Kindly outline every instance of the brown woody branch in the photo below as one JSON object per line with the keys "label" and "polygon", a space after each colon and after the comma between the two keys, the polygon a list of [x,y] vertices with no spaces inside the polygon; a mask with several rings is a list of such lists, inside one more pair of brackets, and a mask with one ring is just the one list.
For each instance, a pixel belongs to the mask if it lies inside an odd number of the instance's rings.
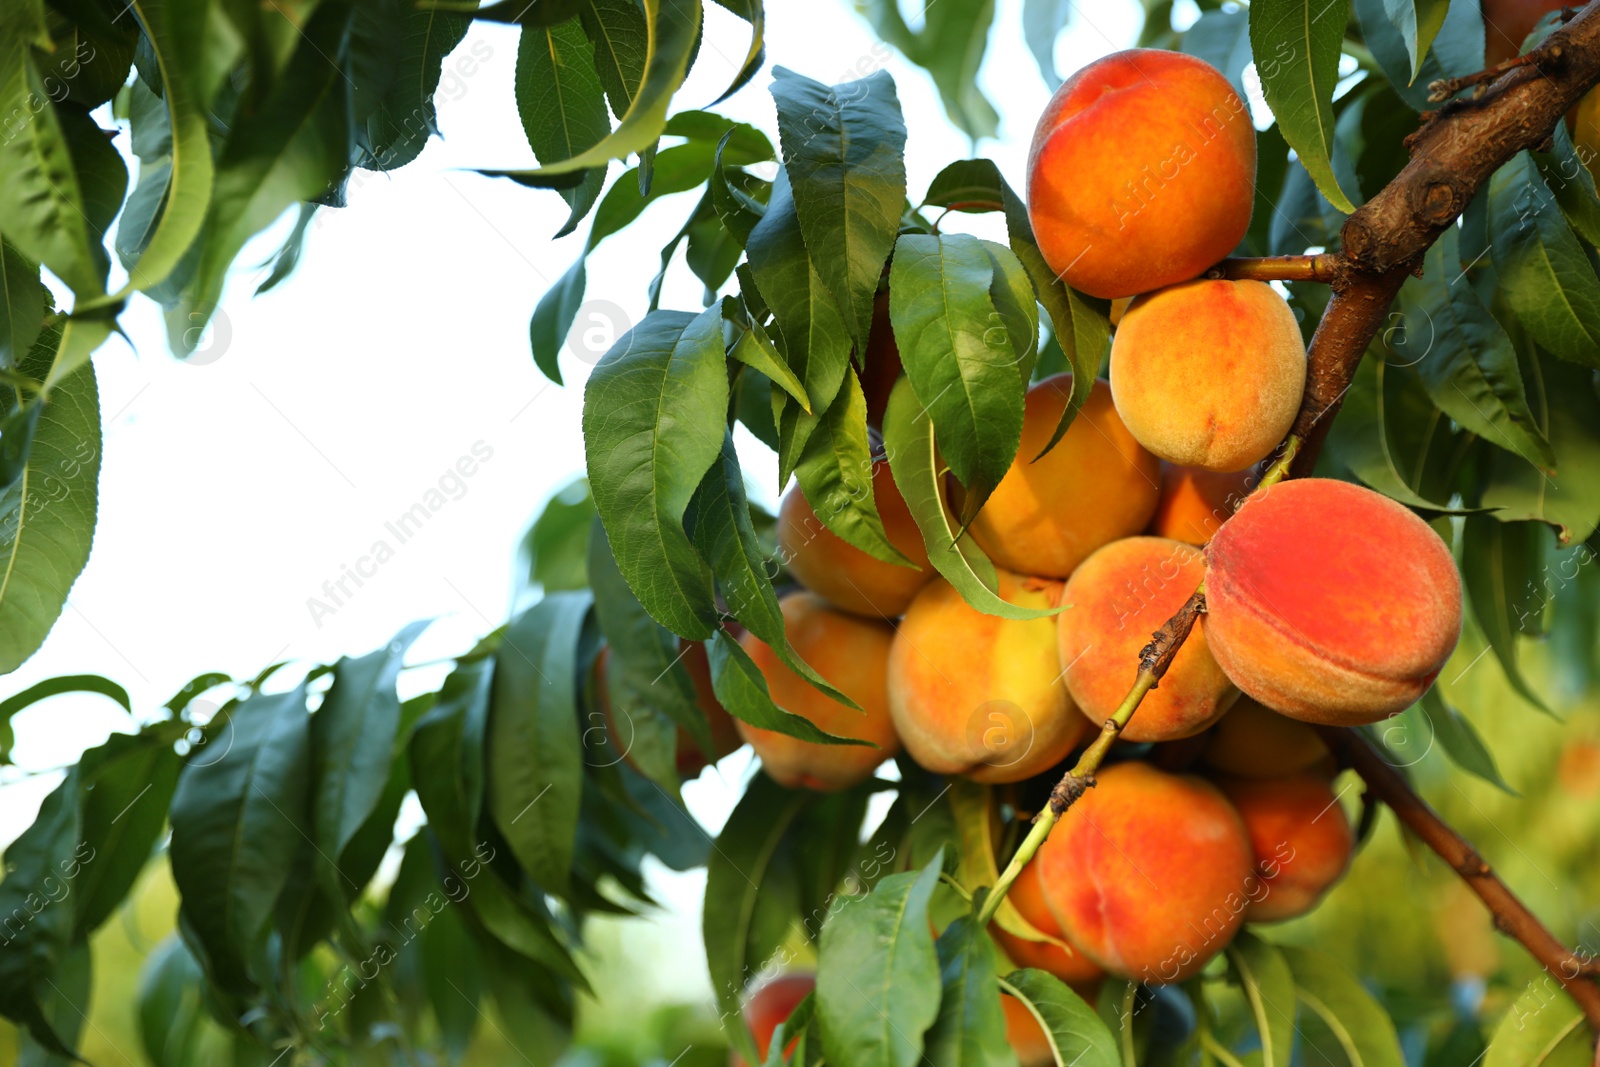
{"label": "brown woody branch", "polygon": [[1225,259],[1207,271],[1205,277],[1212,280],[1303,281],[1331,283],[1337,278],[1342,267],[1342,259],[1333,253],[1312,255],[1285,255],[1254,258],[1231,258]]}

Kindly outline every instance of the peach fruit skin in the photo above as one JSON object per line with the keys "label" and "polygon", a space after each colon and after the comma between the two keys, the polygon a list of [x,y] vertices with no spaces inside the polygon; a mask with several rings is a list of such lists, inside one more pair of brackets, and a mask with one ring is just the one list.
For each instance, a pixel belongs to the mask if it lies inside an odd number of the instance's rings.
{"label": "peach fruit skin", "polygon": [[1284,440],[1296,417],[1304,389],[1307,367],[1306,350],[1298,324],[1288,304],[1269,285],[1257,281],[1197,280],[1146,294],[1133,301],[1114,336],[1110,361],[1111,388],[1118,415],[1144,447],[1170,462],[1222,472],[1242,471],[1266,457]]}
{"label": "peach fruit skin", "polygon": [[[787,1020],[799,1004],[815,988],[815,976],[809,973],[791,973],[770,979],[753,991],[747,999],[742,1012],[746,1024],[750,1029],[759,1053],[765,1060],[777,1026]],[[732,1067],[744,1067],[744,1059],[730,1050],[729,1062]],[[798,1039],[797,1034],[785,1049],[786,1053],[792,1050]]]}
{"label": "peach fruit skin", "polygon": [[1287,920],[1309,912],[1348,868],[1354,846],[1354,835],[1347,816],[1327,780],[1310,772],[1276,779],[1225,779],[1217,783],[1238,811],[1249,833],[1261,884],[1244,913],[1247,923]]}
{"label": "peach fruit skin", "polygon": [[781,558],[794,578],[835,605],[853,613],[874,617],[897,617],[935,573],[928,560],[922,536],[892,478],[887,462],[875,461],[872,481],[874,499],[890,542],[918,567],[913,568],[881,561],[841,539],[823,524],[797,484],[786,494],[780,506],[777,535]]}
{"label": "peach fruit skin", "polygon": [[1049,1037],[1027,1006],[1016,998],[1002,993],[1001,998],[1006,1028],[1006,1040],[1016,1054],[1019,1067],[1051,1067],[1055,1062],[1055,1056]]}
{"label": "peach fruit skin", "polygon": [[[967,604],[953,586],[940,577],[919,592],[899,626],[889,656],[889,704],[895,727],[907,752],[921,767],[939,774],[961,774],[980,782],[1014,782],[1041,773],[1062,760],[1088,727],[1072,703],[1060,675],[1054,617],[1011,620],[981,613]],[[1061,590],[1058,582],[1024,578],[1000,571],[999,596],[1020,607],[1054,608]]]}
{"label": "peach fruit skin", "polygon": [[1274,712],[1248,697],[1241,697],[1216,726],[1200,759],[1208,767],[1239,778],[1272,778],[1295,774],[1321,765],[1331,759],[1331,753],[1311,726]]}
{"label": "peach fruit skin", "polygon": [[1161,496],[1149,529],[1150,534],[1200,545],[1207,543],[1258,481],[1254,467],[1236,472],[1213,472],[1201,468],[1162,463]]}
{"label": "peach fruit skin", "polygon": [[1159,461],[1139,445],[1113,409],[1109,385],[1098,379],[1069,430],[1050,452],[1035,461],[1053,434],[1072,392],[1072,374],[1061,374],[1044,379],[1028,389],[1020,447],[1011,467],[969,527],[974,539],[998,566],[1018,573],[1065,579],[1092,551],[1120,537],[1138,533],[1147,525],[1159,498]]}
{"label": "peach fruit skin", "polygon": [[786,633],[795,652],[829,682],[861,706],[861,713],[827,696],[782,663],[770,647],[748,632],[739,639],[762,673],[774,702],[786,711],[805,717],[827,733],[870,741],[878,747],[813,744],[736,720],[738,731],[753,747],[766,773],[783,786],[829,792],[843,790],[870,777],[875,768],[901,748],[888,709],[887,664],[893,631],[887,624],[854,616],[833,608],[813,594],[796,591],[781,600]]}
{"label": "peach fruit skin", "polygon": [[[1105,972],[1080,950],[1069,952],[1055,943],[1030,941],[1005,931],[996,923],[991,923],[990,932],[1016,967],[1042,970],[1062,980],[1092,1004]],[[1065,935],[1046,904],[1037,862],[1030,862],[1023,868],[1007,895],[1021,916],[1043,933],[1065,940]]]}
{"label": "peach fruit skin", "polygon": [[1220,72],[1200,59],[1165,50],[1135,49],[1116,53],[1085,66],[1056,91],[1036,126],[1029,159],[1027,191],[1033,231],[1046,262],[1068,285],[1094,296],[1113,299],[1192,279],[1233,251],[1247,231],[1253,206],[1256,163],[1255,131],[1247,108]]}
{"label": "peach fruit skin", "polygon": [[1450,549],[1428,525],[1398,503],[1363,487],[1323,478],[1286,481],[1252,497],[1208,545],[1207,613],[1202,625],[1216,661],[1243,692],[1275,711],[1308,722],[1346,726],[1370,724],[1406,708],[1426,691],[1454,649],[1462,624],[1462,585]]}
{"label": "peach fruit skin", "polygon": [[1036,855],[1047,903],[1069,940],[1112,974],[1154,984],[1182,981],[1198,972],[1238,931],[1247,902],[1243,893],[1255,863],[1249,839],[1239,814],[1216,787],[1199,778],[1169,774],[1138,762],[1117,764],[1098,772],[1098,784],[1074,804],[1070,817],[1063,818]]}
{"label": "peach fruit skin", "polygon": [[[1113,542],[1092,554],[1069,579],[1064,592],[1065,611],[1058,616],[1059,655],[1068,690],[1091,725],[1100,726],[1113,715],[1135,681],[1140,651],[1155,631],[1181,608],[1207,574],[1201,550],[1176,540],[1134,536]],[[1120,736],[1129,741],[1170,741],[1193,736],[1221,718],[1239,694],[1210,653],[1204,629],[1195,626],[1158,686],[1147,694]]]}

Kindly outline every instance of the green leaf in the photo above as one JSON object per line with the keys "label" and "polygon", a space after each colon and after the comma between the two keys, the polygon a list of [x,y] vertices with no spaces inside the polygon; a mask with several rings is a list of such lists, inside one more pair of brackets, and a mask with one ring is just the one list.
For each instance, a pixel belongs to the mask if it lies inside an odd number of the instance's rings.
{"label": "green leaf", "polygon": [[[992,787],[960,778],[949,780],[949,806],[960,834],[960,865],[957,873],[962,885],[972,889],[995,886],[999,877],[995,831],[999,823],[997,808],[998,800]],[[1058,937],[1043,933],[1022,915],[1008,896],[1002,899],[995,913],[993,922],[1005,931],[1031,941],[1045,941],[1076,952]]]}
{"label": "green leaf", "polygon": [[90,674],[81,674],[56,677],[44,680],[0,702],[0,720],[7,720],[24,708],[54,696],[65,693],[80,692],[96,693],[115,701],[126,711],[132,714],[131,701],[125,689],[118,684],[101,676]]}
{"label": "green leaf", "polygon": [[[95,528],[101,447],[100,413],[95,372],[86,360],[54,385],[40,413],[23,475],[0,493],[0,675],[14,670],[39,648],[63,608],[71,586],[87,561]],[[27,357],[16,365],[19,373],[37,380],[47,378],[57,358],[57,346],[67,347],[61,330],[53,326],[44,330]],[[0,418],[15,411],[22,398],[14,389],[0,387]],[[69,324],[68,333],[83,328]]]}
{"label": "green leaf", "polygon": [[1277,947],[1257,937],[1249,931],[1241,931],[1226,952],[1241,985],[1250,1019],[1261,1039],[1262,1067],[1288,1067],[1295,1038],[1295,988],[1292,974],[1284,957]]}
{"label": "green leaf", "polygon": [[[914,32],[906,25],[895,0],[869,0],[859,6],[882,38],[904,52],[907,58],[930,72],[949,118],[972,140],[995,136],[999,119],[992,105],[978,87],[978,73],[984,58],[995,14],[995,0],[936,0],[922,4],[922,25]],[[1040,45],[1030,33],[1030,46],[1037,56]],[[1048,49],[1043,55],[1042,63],[1048,62]],[[1052,64],[1047,80],[1055,75]]]}
{"label": "green leaf", "polygon": [[1588,1067],[1592,1062],[1592,1033],[1585,1024],[1583,1012],[1561,989],[1554,978],[1547,974],[1529,984],[1513,1004],[1496,1029],[1483,1058],[1483,1067]]}
{"label": "green leaf", "polygon": [[1499,508],[1495,516],[1503,521],[1533,519],[1553,525],[1562,544],[1585,541],[1600,524],[1600,401],[1590,369],[1549,358],[1530,345],[1523,365],[1532,408],[1536,412],[1539,428],[1552,444],[1556,457],[1556,474],[1548,475],[1512,456],[1493,452],[1486,457],[1488,467],[1482,500],[1485,508]]}
{"label": "green leaf", "polygon": [[87,790],[82,801],[82,848],[86,857],[74,887],[74,939],[81,940],[100,927],[122,903],[144,869],[165,826],[181,762],[172,746],[175,732],[170,725],[160,725],[134,735],[112,734],[103,745],[87,750],[80,760],[81,779]]}
{"label": "green leaf", "polygon": [[810,414],[809,402],[804,385],[783,360],[762,326],[752,321],[751,327],[740,338],[729,353],[731,357],[761,372],[772,382],[782,388],[806,413]]}
{"label": "green leaf", "polygon": [[73,906],[61,892],[70,890],[69,878],[80,872],[85,855],[81,853],[81,783],[76,766],[44,800],[34,820],[5,851],[5,880],[0,882],[0,915],[32,917],[16,931],[8,927],[5,951],[0,953],[0,1014],[18,1023],[44,1048],[70,1058],[73,1033],[58,1034],[46,985],[57,976],[69,951],[74,922]]}
{"label": "green leaf", "polygon": [[[401,706],[396,687],[406,651],[427,625],[428,621],[410,623],[383,647],[361,658],[342,657],[333,668],[333,683],[310,723],[310,742],[312,785],[312,838],[327,875],[334,875],[333,864],[378,806],[390,774],[391,758],[400,721]],[[336,876],[326,884],[337,886]]]}
{"label": "green leaf", "polygon": [[939,450],[969,494],[969,512],[974,514],[1009,469],[1020,440],[1025,379],[1018,376],[1018,359],[1007,323],[988,294],[996,276],[990,252],[974,236],[906,234],[896,244],[890,283],[890,316],[905,372],[919,401],[932,419]]}
{"label": "green leaf", "polygon": [[1537,523],[1505,523],[1490,515],[1468,515],[1463,528],[1461,566],[1466,592],[1473,614],[1513,689],[1531,704],[1550,715],[1554,713],[1523,678],[1517,662],[1516,638],[1520,628],[1516,605],[1532,572],[1531,556],[1536,548],[1534,538],[1546,535]]}
{"label": "green leaf", "polygon": [[[611,131],[601,82],[595,67],[594,48],[575,19],[550,26],[523,26],[516,60],[515,89],[518,112],[529,143],[538,159],[556,161],[573,157],[601,142]],[[595,202],[606,175],[602,165],[589,171],[580,185],[558,190],[572,211],[556,237],[570,233]]]}
{"label": "green leaf", "polygon": [[1072,7],[1071,0],[1023,0],[1023,33],[1030,51],[1033,55],[1048,88],[1052,93],[1063,83],[1054,64],[1054,47],[1060,32],[1067,23]]}
{"label": "green leaf", "polygon": [[[863,79],[830,88],[781,67],[775,69],[771,90],[776,103],[785,170],[792,187],[795,208],[812,263],[834,298],[849,336],[863,350],[872,316],[872,303],[885,261],[893,248],[906,192],[904,153],[906,133],[892,78],[880,70]],[[828,404],[812,397],[818,410]]]}
{"label": "green leaf", "polygon": [[1489,191],[1489,219],[1492,255],[1506,302],[1524,327],[1540,345],[1560,358],[1600,368],[1600,280],[1528,153],[1523,151],[1493,174]]}
{"label": "green leaf", "polygon": [[488,803],[491,814],[524,870],[548,892],[566,896],[570,887],[570,872],[576,841],[583,772],[578,725],[579,637],[594,598],[586,591],[552,593],[511,622],[497,653],[487,730],[488,768]]}
{"label": "green leaf", "polygon": [[[476,943],[457,909],[447,907],[432,917],[422,932],[420,956],[423,979],[449,1062],[457,1063],[465,1053],[482,1014],[479,1004],[482,994],[483,966]],[[533,31],[536,27],[526,27],[524,32]]]}
{"label": "green leaf", "polygon": [[764,39],[765,23],[764,5],[762,0],[716,0],[720,5],[744,19],[751,26],[751,42],[743,61],[731,84],[714,103],[719,103],[731,96],[751,80],[765,61]]}
{"label": "green leaf", "polygon": [[994,565],[970,537],[956,538],[958,527],[945,499],[945,485],[931,419],[918,402],[909,381],[902,378],[893,388],[884,422],[884,438],[894,480],[921,533],[935,569],[978,611],[1006,618],[1029,619],[1056,613],[1014,606],[998,596],[998,580]]}
{"label": "green leaf", "polygon": [[929,927],[928,904],[944,865],[942,849],[922,871],[885,876],[868,895],[844,902],[831,915],[821,931],[815,1005],[827,1061],[870,1067],[913,1067],[923,1058],[923,1035],[938,1016],[941,986],[939,961]]}
{"label": "green leaf", "polygon": [[809,720],[778,707],[772,700],[764,678],[752,659],[739,643],[724,630],[718,629],[708,651],[715,696],[733,716],[758,728],[782,733],[800,740],[819,744],[870,745],[867,741],[836,736],[822,731]]}
{"label": "green leaf", "polygon": [[1338,183],[1332,164],[1334,124],[1332,104],[1349,4],[1340,0],[1257,0],[1249,9],[1251,45],[1256,57],[1272,57],[1273,61],[1257,63],[1264,95],[1286,140],[1295,151],[1320,190],[1335,207],[1348,214],[1356,209]]}
{"label": "green leaf", "polygon": [[[643,151],[653,145],[666,128],[669,102],[683,82],[697,38],[702,14],[700,0],[642,0],[648,39],[643,77],[617,127],[600,141],[585,150],[561,160],[550,160],[536,170],[515,172],[515,176],[528,180],[539,180],[603,166],[610,160]],[[597,45],[597,66],[603,82],[610,88],[612,58],[604,54],[604,44]]]}
{"label": "green leaf", "polygon": [[1121,1067],[1122,1060],[1114,1037],[1094,1009],[1060,980],[1042,971],[1026,969],[1013,972],[1000,980],[1001,991],[1020,1000],[1040,1024],[1049,1039],[1057,1067]]}
{"label": "green leaf", "polygon": [[181,895],[180,915],[186,936],[215,986],[229,993],[248,997],[255,988],[268,920],[303,840],[307,785],[309,725],[303,684],[288,693],[255,696],[235,706],[209,744],[198,750],[183,771],[172,801],[170,854],[173,877]]}
{"label": "green leaf", "polygon": [[785,665],[836,701],[857,709],[857,703],[826,681],[794,651],[787,638],[779,603],[766,570],[768,562],[755,533],[732,433],[726,434],[719,461],[711,467],[696,493],[693,505],[695,520],[693,539],[699,554],[710,563],[731,615],[771,648]]}
{"label": "green leaf", "polygon": [[677,312],[653,312],[616,344],[593,370],[586,387],[583,420],[587,466],[596,503],[621,573],[652,617],[681,636],[702,640],[711,634],[716,616],[709,569],[693,548],[683,528],[684,513],[701,478],[719,455],[729,398],[719,306],[695,316]]}
{"label": "green leaf", "polygon": [[183,0],[133,0],[132,9],[142,26],[159,68],[171,139],[171,168],[160,217],[136,262],[129,266],[129,289],[146,291],[165,281],[189,249],[204,224],[215,178],[209,127],[202,94],[203,58],[191,43],[198,35],[197,16],[203,21],[204,9]]}
{"label": "green leaf", "polygon": [[443,59],[462,41],[471,19],[462,15],[419,7],[404,0],[369,0],[355,6],[350,32],[348,69],[353,82],[352,105],[355,121],[355,144],[362,152],[361,166],[382,171],[392,170],[412,161],[421,151],[430,135],[437,132],[434,96],[441,79]]}
{"label": "green leaf", "polygon": [[586,257],[581,257],[539,299],[530,321],[530,344],[536,365],[552,381],[559,385],[564,384],[559,367],[559,356],[583,299],[586,283]]}
{"label": "green leaf", "polygon": [[1390,23],[1403,39],[1406,46],[1412,75],[1407,84],[1414,84],[1421,69],[1420,59],[1425,56],[1443,24],[1450,0],[1384,0],[1384,6]]}
{"label": "green leaf", "polygon": [[0,369],[10,369],[24,358],[39,335],[50,294],[40,281],[39,268],[25,257],[8,240],[0,243]]}
{"label": "green leaf", "polygon": [[943,987],[937,1018],[926,1034],[926,1059],[936,1067],[1014,1067],[1018,1059],[1006,1040],[1006,1026],[996,972],[994,947],[985,930],[970,914],[956,918],[938,938],[936,945]]}
{"label": "green leaf", "polygon": [[1326,956],[1302,948],[1283,946],[1279,948],[1292,973],[1299,999],[1331,1029],[1353,1067],[1403,1067],[1406,1063],[1394,1025],[1385,1011],[1358,979]]}
{"label": "green leaf", "polygon": [[1446,755],[1460,768],[1496,786],[1513,796],[1518,795],[1503,778],[1492,753],[1472,724],[1461,712],[1448,704],[1436,684],[1423,694],[1420,703],[1423,712]]}
{"label": "green leaf", "polygon": [[740,186],[755,180],[741,171],[735,173],[743,175],[744,181],[730,182],[722,155],[736,131],[731,129],[723,137],[718,145],[710,188],[712,207],[723,228],[736,239],[741,248],[748,244],[751,233],[766,211],[766,200],[770,198],[771,183],[764,183],[768,192],[762,197],[753,196]]}
{"label": "green leaf", "polygon": [[1183,33],[1179,46],[1182,52],[1200,58],[1219,70],[1227,79],[1242,100],[1249,99],[1242,72],[1253,61],[1249,29],[1249,14],[1246,9],[1205,11],[1198,20]]}
{"label": "green leaf", "polygon": [[649,44],[649,32],[641,6],[636,0],[589,0],[579,9],[580,22],[594,46],[595,65],[609,100],[612,112],[618,116],[625,115],[644,76]]}
{"label": "green leaf", "polygon": [[150,1062],[161,1067],[199,1067],[198,1046],[210,1020],[204,1006],[206,992],[203,972],[179,935],[173,933],[153,949],[141,970],[137,996],[137,1015],[141,1045]]}
{"label": "green leaf", "polygon": [[1549,472],[1555,465],[1555,454],[1530,411],[1513,343],[1480,300],[1460,261],[1456,227],[1448,227],[1427,253],[1424,277],[1408,279],[1399,296],[1408,335],[1431,338],[1428,351],[1414,366],[1434,403],[1460,425]]}
{"label": "green leaf", "polygon": [[350,9],[326,6],[317,8],[301,32],[302,38],[276,87],[256,111],[236,123],[220,155],[205,227],[197,242],[198,261],[179,305],[168,314],[169,343],[175,352],[191,351],[202,333],[194,327],[208,321],[220,299],[226,272],[247,240],[300,201],[316,199],[335,187],[350,165],[350,81],[327,57],[337,54],[352,17]]}
{"label": "green leaf", "polygon": [[544,592],[586,588],[589,584],[587,557],[590,531],[597,514],[586,478],[580,476],[555,492],[524,536],[518,548],[512,603],[519,603],[537,586]]}
{"label": "green leaf", "polygon": [[483,747],[494,664],[490,658],[460,662],[447,678],[432,709],[416,724],[407,749],[417,796],[435,834],[453,848],[462,849],[477,839],[477,826],[483,803],[485,774]]}
{"label": "green leaf", "polygon": [[777,946],[769,942],[759,947],[753,945],[754,923],[771,864],[790,825],[808,801],[809,793],[782,788],[760,772],[751,781],[723,827],[708,858],[702,929],[712,984],[723,1018],[738,1018],[742,1022],[729,1028],[729,1036],[748,1064],[759,1061],[748,1030],[742,1021],[741,1000],[746,984]]}
{"label": "green leaf", "polygon": [[866,403],[857,376],[847,372],[844,385],[808,437],[795,469],[803,494],[827,528],[848,543],[878,559],[903,566],[914,566],[890,541],[877,511],[872,486],[873,459],[866,421]]}
{"label": "green leaf", "polygon": [[[1414,52],[1422,57],[1420,63],[1413,60],[1413,45],[1389,18],[1389,8],[1399,0],[1354,0],[1354,6],[1363,38],[1390,84],[1413,110],[1420,111],[1437,106],[1428,102],[1429,84],[1434,80],[1473,73],[1484,68],[1485,23],[1478,4],[1449,4],[1430,49],[1417,47]],[[1418,11],[1425,9],[1431,14],[1423,20],[1425,26],[1433,15],[1433,9],[1447,6],[1439,0],[1419,0]]]}

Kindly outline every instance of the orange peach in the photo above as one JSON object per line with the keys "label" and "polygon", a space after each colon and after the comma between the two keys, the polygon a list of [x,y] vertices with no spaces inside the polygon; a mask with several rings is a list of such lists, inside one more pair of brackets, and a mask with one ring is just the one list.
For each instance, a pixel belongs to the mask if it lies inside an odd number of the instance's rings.
{"label": "orange peach", "polygon": [[1113,408],[1109,385],[1098,380],[1069,430],[1051,451],[1039,458],[1066,408],[1072,389],[1072,374],[1059,374],[1034,384],[1027,393],[1020,447],[1011,467],[968,529],[978,544],[998,566],[1020,573],[1065,579],[1095,548],[1143,529],[1153,513],[1159,496],[1159,462],[1132,437]]}
{"label": "orange peach", "polygon": [[1248,697],[1241,697],[1218,723],[1207,741],[1201,760],[1211,768],[1239,778],[1275,778],[1306,771],[1326,763],[1332,755],[1313,728],[1306,724],[1274,712]]}
{"label": "orange peach", "polygon": [[1254,467],[1237,472],[1213,472],[1201,468],[1162,463],[1161,496],[1148,533],[1197,545],[1205,545],[1258,481]]}
{"label": "orange peach", "polygon": [[[1132,537],[1113,542],[1092,554],[1068,580],[1063,597],[1067,608],[1058,618],[1059,655],[1066,672],[1066,687],[1088,720],[1098,726],[1112,717],[1137,678],[1140,652],[1155,632],[1185,604],[1207,573],[1200,549],[1166,538]],[[1170,741],[1193,736],[1221,718],[1238,694],[1211,654],[1203,628],[1195,626],[1157,687],[1148,693],[1120,736],[1129,741]]]}
{"label": "orange peach", "polygon": [[827,696],[781,662],[772,648],[748,632],[740,640],[764,677],[776,705],[806,719],[830,734],[870,741],[874,747],[812,743],[736,720],[737,731],[753,746],[767,775],[786,787],[831,791],[846,789],[870,777],[877,766],[900,750],[888,706],[887,663],[894,632],[887,624],[841,612],[811,593],[797,592],[784,597],[781,603],[787,637],[795,652],[820,675],[861,707],[859,712]]}
{"label": "orange peach", "polygon": [[1014,997],[1002,994],[1001,999],[1006,1028],[1006,1040],[1017,1056],[1019,1067],[1049,1067],[1056,1062],[1053,1045],[1048,1035],[1025,1003]]}
{"label": "orange peach", "polygon": [[[906,752],[921,766],[938,774],[961,774],[981,782],[1013,782],[1036,775],[1060,762],[1088,728],[1074,707],[1061,678],[1053,616],[1016,621],[982,613],[969,606],[951,584],[940,577],[920,592],[898,627],[889,658],[889,707]],[[1059,581],[1027,579],[1000,571],[999,595],[1010,603],[1027,608],[1054,608],[1061,590]]]}
{"label": "orange peach", "polygon": [[[676,769],[680,779],[693,779],[707,766],[736,750],[742,743],[733,718],[714,695],[708,658],[703,644],[680,639],[681,662],[688,674],[695,694],[696,704],[707,720],[715,750],[711,755],[703,753],[691,732],[679,725],[676,738]],[[630,753],[632,742],[631,729],[617,722],[610,696],[606,672],[611,649],[604,646],[596,658],[594,666],[597,702],[608,737],[632,768],[639,770]]]}
{"label": "orange peach", "polygon": [[929,562],[922,536],[893,480],[888,463],[875,458],[872,479],[872,493],[889,541],[917,566],[911,567],[885,562],[844,541],[825,526],[797,484],[789,491],[780,507],[777,528],[779,557],[796,580],[837,606],[860,615],[887,617],[901,615],[914,596],[935,574]]}
{"label": "orange peach", "polygon": [[1247,902],[1244,891],[1255,863],[1249,837],[1237,811],[1214,785],[1194,777],[1168,774],[1140,762],[1110,766],[1054,829],[1037,854],[1046,903],[1069,939],[1111,974],[1153,984],[1181,981],[1197,973],[1238,931]]}
{"label": "orange peach", "polygon": [[[1015,966],[1042,970],[1061,979],[1087,1000],[1093,1001],[1105,972],[1080,950],[1069,951],[1051,942],[1031,941],[1005,931],[996,923],[991,923],[990,932]],[[1041,866],[1036,860],[1025,865],[1006,896],[1024,918],[1041,932],[1066,941],[1065,936],[1046,903],[1040,875]]]}
{"label": "orange peach", "polygon": [[[778,976],[767,981],[750,993],[741,1012],[764,1063],[777,1027],[788,1019],[800,1002],[815,989],[815,976],[808,973],[792,973]],[[736,1053],[730,1053],[729,1060],[731,1067],[744,1067],[744,1060]],[[792,1051],[799,1038],[796,1033],[786,1045],[785,1053]]]}
{"label": "orange peach", "polygon": [[1306,350],[1296,319],[1284,298],[1260,281],[1197,280],[1159,290],[1134,299],[1116,332],[1111,349],[1110,380],[1117,413],[1142,446],[1170,462],[1222,472],[1240,471],[1265,458],[1282,442],[1294,422],[1304,390],[1307,365]]}
{"label": "orange peach", "polygon": [[1260,887],[1252,886],[1244,918],[1249,922],[1272,922],[1296,917],[1310,911],[1348,868],[1355,839],[1347,815],[1327,780],[1315,773],[1269,779],[1223,779],[1217,784],[1237,809],[1250,836]]}
{"label": "orange peach", "polygon": [[1219,70],[1199,59],[1172,51],[1136,49],[1111,54],[1084,67],[1057,90],[1036,126],[1028,166],[1029,215],[1041,252],[1050,266],[1068,285],[1094,296],[1110,298],[1132,295],[1193,278],[1232,252],[1247,232],[1253,205],[1256,162],[1255,132],[1248,109]]}
{"label": "orange peach", "polygon": [[1461,629],[1463,596],[1460,577],[1450,550],[1430,526],[1399,503],[1361,486],[1325,478],[1287,481],[1255,494],[1219,531],[1208,547],[1207,614],[1201,624],[1213,654],[1230,679],[1245,693],[1275,711],[1309,722],[1349,726],[1375,722],[1409,706],[1426,691],[1454,649]]}

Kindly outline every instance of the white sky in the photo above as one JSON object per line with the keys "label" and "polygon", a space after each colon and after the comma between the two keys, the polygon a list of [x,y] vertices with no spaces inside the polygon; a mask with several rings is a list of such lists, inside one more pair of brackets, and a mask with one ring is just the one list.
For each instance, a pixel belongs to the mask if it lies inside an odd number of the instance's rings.
{"label": "white sky", "polygon": [[[115,338],[95,356],[105,426],[99,521],[92,555],[47,643],[25,666],[0,681],[0,697],[61,673],[100,673],[125,685],[145,720],[187,679],[212,669],[247,678],[277,659],[317,662],[371,651],[411,619],[438,617],[409,657],[419,663],[463,650],[508,615],[512,558],[520,533],[548,496],[582,470],[581,387],[589,366],[564,354],[565,389],[546,382],[531,360],[526,327],[537,297],[573,263],[588,229],[552,242],[567,209],[555,194],[473,175],[469,168],[532,165],[513,102],[516,29],[475,23],[451,59],[491,52],[438,98],[441,130],[417,161],[390,175],[360,174],[345,209],[319,212],[296,275],[261,299],[251,296],[264,271],[239,270],[228,287],[212,362],[188,366],[169,355],[157,308],[141,297],[121,320],[134,346]],[[844,0],[777,0],[768,4],[767,69],[717,111],[776,134],[769,68],[780,64],[829,83],[881,65],[894,76],[909,131],[906,159],[913,201],[943,165],[972,154],[966,139],[949,124],[928,76],[882,45]],[[63,696],[17,716],[16,768],[0,769],[0,843],[27,826],[59,768],[130,721],[99,697]],[[1001,139],[979,146],[1019,189],[1031,128],[1049,93],[1021,36],[1021,0],[1003,0],[980,83],[1002,116]],[[589,258],[587,294],[641,317],[659,253],[695,204],[696,193],[665,198]],[[306,601],[388,534],[383,525],[411,508],[478,442],[494,451],[454,498],[333,616],[314,622]],[[1058,44],[1057,67],[1065,73],[1132,42],[1139,28],[1138,3],[1084,0]],[[748,45],[746,24],[708,3],[706,44],[673,110],[705,106],[725,89]],[[661,935],[697,954],[699,874],[657,879],[672,908]],[[713,830],[725,819],[749,760],[736,756],[687,792],[692,807]],[[746,435],[741,452],[766,504],[777,501],[775,458]],[[679,251],[661,306],[699,310],[701,290]],[[408,692],[439,681],[438,669],[403,678]],[[258,264],[277,244],[258,240],[239,262]]]}

